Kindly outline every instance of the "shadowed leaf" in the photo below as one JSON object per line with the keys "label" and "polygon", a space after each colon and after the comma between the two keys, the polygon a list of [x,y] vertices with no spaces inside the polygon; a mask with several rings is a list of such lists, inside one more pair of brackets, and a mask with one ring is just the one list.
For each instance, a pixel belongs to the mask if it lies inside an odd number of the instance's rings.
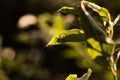
{"label": "shadowed leaf", "polygon": [[52,38],[47,45],[48,47],[48,45],[52,45],[61,44],[67,42],[78,42],[85,41],[85,36],[83,31],[78,29],[74,29],[70,30],[66,30],[59,33],[53,36]]}

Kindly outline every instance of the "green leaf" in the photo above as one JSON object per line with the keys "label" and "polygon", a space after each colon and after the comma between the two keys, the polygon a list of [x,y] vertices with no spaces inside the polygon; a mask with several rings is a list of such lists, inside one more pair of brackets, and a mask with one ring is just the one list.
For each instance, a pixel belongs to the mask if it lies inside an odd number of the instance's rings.
{"label": "green leaf", "polygon": [[[44,13],[38,16],[38,23],[40,30],[41,30],[46,33],[52,35],[57,34],[55,33],[60,32],[64,30],[68,29],[68,27],[69,27],[64,19],[64,15],[63,17],[62,15],[58,13],[51,15],[53,14],[48,13]],[[51,21],[51,19],[52,19],[52,20]]]}
{"label": "green leaf", "polygon": [[73,7],[65,6],[61,8],[58,10],[58,12],[65,13],[73,14],[78,16],[82,15],[80,16],[84,16],[80,13],[82,13],[82,11],[80,7]]}
{"label": "green leaf", "polygon": [[64,80],[88,80],[92,72],[93,71],[89,68],[87,72],[87,73],[84,74],[81,78],[77,78],[77,75],[75,74],[71,74]]}
{"label": "green leaf", "polygon": [[106,8],[102,7],[101,7],[98,5],[94,3],[86,1],[84,1],[85,4],[94,11],[98,13],[101,17],[104,22],[109,22],[110,18],[110,14],[108,10]]}
{"label": "green leaf", "polygon": [[103,56],[101,55],[103,54],[98,51],[94,49],[90,48],[88,48],[88,52],[92,59],[94,59],[99,56]]}
{"label": "green leaf", "polygon": [[71,74],[64,80],[77,80],[77,75],[75,74]]}
{"label": "green leaf", "polygon": [[50,45],[54,45],[61,44],[67,42],[78,42],[85,41],[85,35],[83,31],[84,30],[75,29],[71,29],[73,30],[66,30],[59,33],[53,36],[52,38],[47,45],[47,46]]}
{"label": "green leaf", "polygon": [[102,7],[97,11],[96,11],[101,17],[104,22],[108,22],[109,20],[109,12],[106,8]]}
{"label": "green leaf", "polygon": [[78,80],[88,80],[92,72],[92,70],[90,69],[88,69],[87,73],[85,73],[82,77],[77,79]]}
{"label": "green leaf", "polygon": [[51,31],[52,36],[53,35],[57,33],[67,29],[69,27],[66,23],[63,18],[65,18],[60,14],[55,14],[53,17],[53,23]]}
{"label": "green leaf", "polygon": [[99,51],[102,51],[101,46],[99,42],[92,38],[89,38],[87,41],[93,48]]}
{"label": "green leaf", "polygon": [[115,45],[111,44],[104,44],[106,43],[102,44],[103,50],[103,52],[109,55],[111,55],[113,51],[113,50],[115,47]]}
{"label": "green leaf", "polygon": [[69,10],[73,10],[74,8],[75,7],[64,6],[57,11],[59,12],[68,12]]}
{"label": "green leaf", "polygon": [[88,52],[90,55],[92,59],[94,59],[99,56],[103,56],[102,55],[101,51],[102,52],[101,46],[99,42],[92,38],[89,38],[87,41],[90,45],[92,48],[88,48]]}

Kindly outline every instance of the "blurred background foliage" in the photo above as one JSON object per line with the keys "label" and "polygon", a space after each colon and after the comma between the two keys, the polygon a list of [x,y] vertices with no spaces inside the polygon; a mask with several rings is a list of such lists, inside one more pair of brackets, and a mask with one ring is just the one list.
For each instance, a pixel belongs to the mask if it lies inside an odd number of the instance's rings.
{"label": "blurred background foliage", "polygon": [[[80,76],[87,71],[87,70],[90,66],[93,70],[93,73],[90,79],[91,80],[113,80],[112,74],[108,66],[108,62],[102,57],[101,59],[101,54],[97,52],[97,59],[95,54],[94,56],[96,62],[97,60],[97,65],[91,58],[90,60],[90,55],[86,54],[80,54],[83,53],[87,53],[85,48],[83,47],[84,43],[82,44],[78,42],[77,44],[73,43],[70,44],[72,45],[64,44],[63,44],[51,46],[46,47],[47,44],[52,36],[64,30],[68,30],[70,29],[77,28],[81,29],[81,25],[83,20],[79,19],[81,22],[78,23],[77,20],[78,17],[72,14],[61,14],[56,11],[61,8],[63,6],[74,6],[78,7],[79,5],[79,0],[11,0],[1,0],[0,3],[0,80],[63,80],[70,74],[78,74],[78,76]],[[120,0],[88,0],[94,2],[101,6],[105,7],[109,10],[111,14],[113,19],[120,13]],[[90,39],[89,41],[90,43],[95,42],[95,44],[97,45],[93,47],[99,50],[96,46],[98,45],[100,45],[94,39]],[[115,28],[117,36],[117,38],[120,37],[120,28],[118,27],[119,28]],[[87,29],[90,34],[86,36],[88,37],[92,35],[93,35],[91,29]],[[87,21],[83,14],[84,21],[86,21],[85,25],[90,25]],[[108,45],[103,45],[106,46],[110,46]],[[91,51],[95,52],[94,50]]]}

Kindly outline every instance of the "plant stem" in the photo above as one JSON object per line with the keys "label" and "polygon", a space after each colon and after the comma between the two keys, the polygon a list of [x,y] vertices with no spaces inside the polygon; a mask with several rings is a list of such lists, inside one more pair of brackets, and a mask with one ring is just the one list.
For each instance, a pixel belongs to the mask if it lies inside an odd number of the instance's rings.
{"label": "plant stem", "polygon": [[112,73],[114,77],[114,80],[118,80],[117,71],[117,63],[120,56],[120,50],[117,54],[116,52],[117,56],[115,60],[114,57],[114,52],[115,54],[114,50],[115,52],[115,47],[114,47],[111,55],[109,59],[111,59],[109,61]]}
{"label": "plant stem", "polygon": [[113,55],[111,55],[110,59],[109,63],[110,61],[110,65],[113,76],[114,76],[114,80],[118,80],[117,77],[117,66],[114,60],[114,59]]}

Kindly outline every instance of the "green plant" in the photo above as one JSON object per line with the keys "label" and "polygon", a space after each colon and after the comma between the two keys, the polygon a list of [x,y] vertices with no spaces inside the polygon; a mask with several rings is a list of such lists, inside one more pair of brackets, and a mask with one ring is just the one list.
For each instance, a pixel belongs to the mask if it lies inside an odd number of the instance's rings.
{"label": "green plant", "polygon": [[[107,9],[98,5],[94,3],[83,0],[80,3],[80,7],[69,7],[65,6],[58,10],[58,12],[64,13],[68,13],[73,14],[76,16],[79,26],[80,26],[79,29],[65,30],[63,30],[58,33],[54,35],[53,36],[47,45],[48,46],[53,45],[66,44],[74,47],[76,51],[78,51],[83,58],[87,57],[88,60],[91,65],[92,62],[92,66],[94,63],[94,67],[98,67],[96,68],[98,69],[100,65],[96,63],[98,61],[94,60],[101,56],[103,57],[100,59],[105,59],[102,61],[106,61],[106,59],[107,59],[111,70],[114,77],[114,80],[118,80],[118,72],[117,65],[119,58],[120,54],[119,49],[119,41],[114,40],[115,34],[114,27],[119,24],[120,15],[119,15],[113,20],[110,18],[112,17]],[[74,79],[65,79],[68,80],[75,80],[76,78]],[[96,69],[91,66],[88,66],[93,68],[91,69]],[[87,26],[86,21],[88,21],[88,25]],[[82,80],[88,80],[86,79],[79,79]],[[78,44],[82,46],[82,47],[78,46]],[[84,49],[83,51],[81,50]],[[77,48],[79,47],[79,49]],[[102,67],[104,67],[103,65]],[[77,44],[74,44],[75,43]]]}
{"label": "green plant", "polygon": [[66,80],[88,80],[92,72],[92,70],[90,69],[88,69],[87,73],[84,74],[81,78],[77,78],[77,75],[76,74],[72,74],[67,77]]}

